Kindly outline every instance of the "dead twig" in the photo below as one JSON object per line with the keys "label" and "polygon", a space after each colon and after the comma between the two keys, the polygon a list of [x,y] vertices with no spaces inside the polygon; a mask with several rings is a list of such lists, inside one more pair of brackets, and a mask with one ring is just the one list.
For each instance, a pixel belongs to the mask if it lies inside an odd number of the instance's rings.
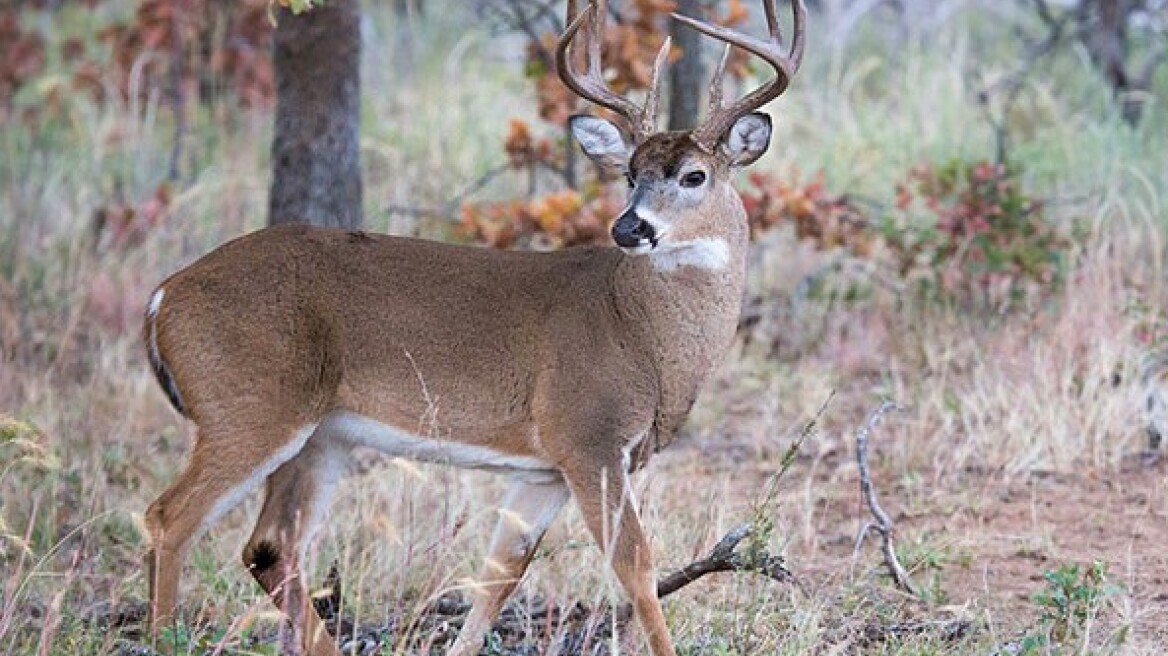
{"label": "dead twig", "polygon": [[[994,133],[995,143],[995,163],[1006,164],[1009,152],[1009,131],[1008,118],[1015,102],[1019,99],[1027,81],[1041,61],[1051,56],[1067,42],[1079,36],[1077,31],[1067,29],[1073,19],[1071,11],[1057,17],[1045,0],[1033,0],[1035,12],[1046,29],[1046,33],[1037,39],[1031,38],[1019,28],[1020,35],[1026,46],[1019,63],[1011,72],[977,92],[978,104]],[[1001,97],[996,113],[991,105],[993,97]]]}
{"label": "dead twig", "polygon": [[737,526],[730,531],[718,542],[707,556],[692,562],[676,572],[658,581],[657,592],[659,599],[669,595],[704,576],[716,572],[751,572],[761,574],[781,583],[797,583],[795,577],[786,567],[782,557],[773,555],[763,551],[747,550],[746,554],[736,550],[740,543],[754,534],[755,526],[748,522]]}
{"label": "dead twig", "polygon": [[554,70],[554,55],[541,38],[541,34],[561,34],[565,28],[559,17],[555,0],[492,0],[482,4],[480,9],[486,17],[496,19],[506,30],[523,32],[539,59],[548,70]]}
{"label": "dead twig", "polygon": [[873,648],[883,643],[901,641],[915,637],[928,637],[946,643],[953,643],[963,639],[974,633],[976,626],[968,619],[954,619],[952,620],[932,620],[897,622],[887,624],[869,623],[861,628],[857,637],[857,647]]}
{"label": "dead twig", "polygon": [[[515,169],[509,162],[496,166],[486,171],[449,200],[437,207],[428,207],[392,204],[385,207],[384,212],[388,215],[400,215],[418,218],[441,218],[453,221],[457,219],[457,211],[469,198],[483,189],[504,174]],[[570,180],[569,170],[557,166],[553,163],[536,159],[529,167],[533,176],[540,169],[546,170],[566,180]],[[534,189],[529,189],[529,195],[534,195]]]}
{"label": "dead twig", "polygon": [[902,590],[915,596],[920,596],[908,574],[897,558],[892,536],[894,525],[890,517],[879,504],[871,477],[868,459],[868,443],[871,431],[887,412],[899,408],[896,404],[890,401],[884,401],[880,406],[870,413],[865,423],[856,433],[856,453],[860,476],[860,485],[861,493],[875,522],[866,522],[861,528],[857,537],[853,554],[853,563],[858,560],[859,552],[869,532],[874,530],[881,535],[884,562],[897,586]]}

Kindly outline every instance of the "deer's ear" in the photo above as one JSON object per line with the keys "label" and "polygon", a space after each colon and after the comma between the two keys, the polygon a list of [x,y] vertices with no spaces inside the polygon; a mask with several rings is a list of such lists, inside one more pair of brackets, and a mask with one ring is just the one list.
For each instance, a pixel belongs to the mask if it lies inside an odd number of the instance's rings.
{"label": "deer's ear", "polygon": [[615,169],[626,169],[634,148],[628,143],[620,130],[611,122],[597,117],[585,115],[575,115],[568,120],[573,134],[586,154],[600,166]]}
{"label": "deer's ear", "polygon": [[739,167],[751,164],[764,154],[768,148],[772,130],[772,124],[769,116],[759,112],[753,112],[738,119],[731,128],[723,145],[730,159],[730,166]]}

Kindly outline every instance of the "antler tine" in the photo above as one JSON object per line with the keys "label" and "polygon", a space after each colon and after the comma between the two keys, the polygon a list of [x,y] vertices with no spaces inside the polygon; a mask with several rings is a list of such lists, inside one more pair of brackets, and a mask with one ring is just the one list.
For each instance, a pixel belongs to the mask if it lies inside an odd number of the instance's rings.
{"label": "antler tine", "polygon": [[[577,0],[566,0],[566,14],[564,26],[565,35],[571,26],[578,20],[584,20],[581,14],[578,10],[578,4]],[[558,69],[558,62],[553,54],[553,63],[556,64]],[[587,13],[587,8],[583,13]]]}
{"label": "antler tine", "polygon": [[672,45],[672,37],[666,37],[655,58],[652,75],[641,117],[641,133],[646,136],[655,132],[659,105],[661,82]]}
{"label": "antler tine", "polygon": [[608,17],[608,0],[590,0],[590,6],[594,8],[590,21],[587,27],[587,36],[586,41],[588,76],[593,79],[603,80],[603,71],[602,48],[605,27]]}
{"label": "antler tine", "polygon": [[782,40],[781,35],[781,26],[778,19],[777,3],[768,1],[764,1],[764,11],[766,18],[769,33],[771,40],[777,44],[781,44]]}
{"label": "antler tine", "polygon": [[712,115],[722,108],[723,79],[725,71],[733,46],[727,43],[712,78],[708,95],[708,115]]}
{"label": "antler tine", "polygon": [[[780,30],[775,0],[764,0],[770,40],[765,41],[721,26],[708,24],[674,12],[673,17],[696,30],[731,45],[740,47],[759,57],[775,68],[777,76],[738,101],[728,106],[714,109],[704,123],[692,132],[692,138],[704,151],[711,152],[721,138],[737,119],[769,102],[783,93],[801,64],[805,42],[805,25],[806,9],[802,0],[792,0],[794,19],[792,43],[789,52],[784,53],[781,48]],[[715,82],[718,86],[718,99],[720,104],[720,80]]]}
{"label": "antler tine", "polygon": [[[587,9],[574,16],[575,2],[569,2],[568,15],[569,23],[557,45],[555,56],[557,71],[562,82],[578,96],[613,111],[623,119],[634,138],[638,142],[647,136],[644,113],[634,103],[612,91],[604,81],[601,60],[601,41],[603,34],[604,15],[607,11],[605,0],[592,0]],[[586,21],[590,23],[587,32],[587,74],[581,75],[574,69],[569,52],[572,42]]]}

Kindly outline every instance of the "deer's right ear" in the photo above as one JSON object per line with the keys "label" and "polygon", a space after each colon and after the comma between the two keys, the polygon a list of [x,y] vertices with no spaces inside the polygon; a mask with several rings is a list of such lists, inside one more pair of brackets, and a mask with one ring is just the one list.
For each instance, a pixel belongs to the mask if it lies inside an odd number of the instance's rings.
{"label": "deer's right ear", "polygon": [[625,169],[634,150],[619,129],[612,123],[604,119],[587,115],[574,115],[568,121],[573,134],[586,154],[600,166],[616,169]]}

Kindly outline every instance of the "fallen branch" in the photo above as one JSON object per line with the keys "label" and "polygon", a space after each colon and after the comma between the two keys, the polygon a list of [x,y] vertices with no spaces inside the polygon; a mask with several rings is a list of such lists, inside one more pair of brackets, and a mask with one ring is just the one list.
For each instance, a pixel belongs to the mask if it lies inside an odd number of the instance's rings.
{"label": "fallen branch", "polygon": [[797,581],[794,576],[786,567],[782,558],[763,551],[745,554],[736,550],[739,544],[754,533],[754,524],[744,522],[730,531],[714,546],[708,556],[694,561],[680,570],[658,581],[657,594],[660,599],[672,593],[708,574],[719,572],[751,572],[761,574],[782,583],[792,583]]}
{"label": "fallen branch", "polygon": [[860,489],[870,512],[876,521],[864,523],[858,534],[853,554],[853,564],[858,558],[859,552],[869,532],[874,530],[881,535],[884,562],[897,586],[902,590],[915,596],[920,596],[907,572],[900,563],[896,555],[892,536],[894,525],[890,517],[879,504],[871,477],[868,459],[868,443],[871,431],[887,412],[899,407],[891,401],[885,401],[872,412],[865,423],[856,433],[857,448],[856,453],[860,476]]}
{"label": "fallen branch", "polygon": [[966,619],[956,619],[952,620],[932,620],[897,622],[887,624],[871,623],[865,625],[859,632],[857,646],[868,648],[873,648],[883,643],[902,641],[916,637],[922,637],[946,643],[952,643],[970,636],[976,629],[974,623]]}
{"label": "fallen branch", "polygon": [[[785,565],[782,557],[770,554],[764,547],[774,524],[766,510],[776,496],[778,482],[790,468],[800,447],[815,431],[820,419],[834,396],[834,390],[783,454],[778,470],[769,478],[759,501],[754,507],[752,520],[739,524],[722,537],[706,557],[696,560],[658,582],[657,596],[663,598],[708,574],[722,572],[745,572],[761,574],[781,583],[793,583],[799,587],[799,582]],[[631,604],[626,604],[617,615],[621,618],[631,617],[632,609]],[[738,551],[738,545],[752,537],[744,550]]]}

